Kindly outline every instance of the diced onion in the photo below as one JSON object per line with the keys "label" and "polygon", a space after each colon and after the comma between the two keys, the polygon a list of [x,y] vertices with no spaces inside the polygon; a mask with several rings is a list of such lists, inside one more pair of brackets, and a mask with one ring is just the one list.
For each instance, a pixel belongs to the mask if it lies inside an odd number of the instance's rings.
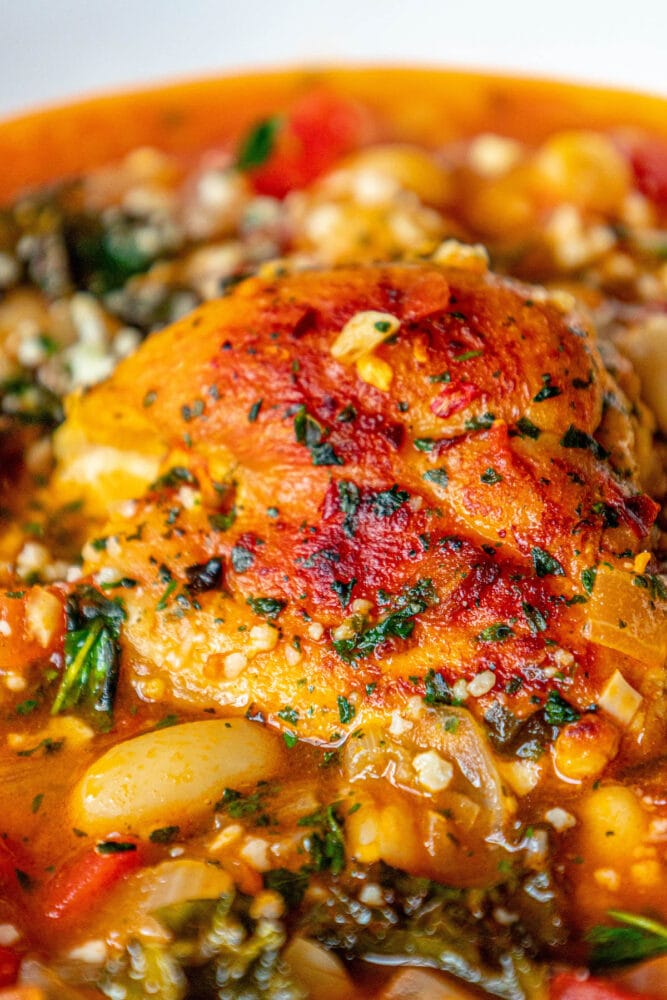
{"label": "diced onion", "polygon": [[356,313],[345,325],[331,346],[331,353],[334,358],[344,363],[352,363],[357,361],[365,355],[369,354],[387,338],[397,331],[400,326],[400,320],[392,314],[371,310]]}
{"label": "diced onion", "polygon": [[142,893],[141,909],[147,914],[168,906],[194,900],[215,899],[232,889],[232,880],[228,873],[217,867],[196,859],[177,859],[164,862],[140,873]]}
{"label": "diced onion", "polygon": [[661,668],[667,656],[667,624],[664,601],[652,601],[648,589],[633,583],[637,578],[632,574],[600,565],[597,572],[594,588],[588,603],[588,637],[593,642],[618,651],[636,659],[650,667]]}
{"label": "diced onion", "polygon": [[632,721],[643,699],[641,694],[634,689],[625,679],[619,670],[616,670],[606,685],[598,700],[599,707],[609,715],[622,726],[628,726]]}

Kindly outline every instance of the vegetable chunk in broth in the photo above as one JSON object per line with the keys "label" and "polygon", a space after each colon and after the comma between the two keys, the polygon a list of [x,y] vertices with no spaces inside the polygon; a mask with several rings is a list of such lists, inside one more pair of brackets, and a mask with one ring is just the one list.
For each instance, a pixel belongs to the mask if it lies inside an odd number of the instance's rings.
{"label": "vegetable chunk in broth", "polygon": [[667,487],[667,138],[642,119],[570,114],[565,90],[518,129],[512,109],[528,99],[518,86],[460,126],[467,99],[452,97],[451,121],[436,119],[446,77],[428,102],[415,76],[412,107],[386,98],[389,76],[335,74],[269,92],[248,81],[248,105],[215,132],[201,128],[208,90],[174,117],[150,125],[154,96],[144,95],[145,131],[129,152],[116,137],[72,171],[71,151],[52,164],[65,179],[24,190],[10,179],[0,217],[0,588],[0,998],[379,1000],[500,997],[504,1000],[614,1000],[667,997],[666,551],[662,505]]}

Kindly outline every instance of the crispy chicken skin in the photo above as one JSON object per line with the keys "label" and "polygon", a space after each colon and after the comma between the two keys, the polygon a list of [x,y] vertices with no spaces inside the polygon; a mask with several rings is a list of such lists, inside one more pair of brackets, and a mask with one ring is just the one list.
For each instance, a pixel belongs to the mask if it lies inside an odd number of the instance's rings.
{"label": "crispy chicken skin", "polygon": [[[562,693],[581,710],[591,704],[616,668],[648,695],[656,680],[644,661],[586,639],[590,570],[602,563],[625,570],[647,545],[657,505],[637,491],[635,469],[620,466],[603,446],[605,413],[611,407],[628,443],[636,431],[583,319],[534,289],[473,269],[401,264],[298,273],[250,280],[150,339],[107,382],[70,401],[68,418],[56,438],[59,464],[51,490],[59,498],[84,494],[92,524],[83,575],[120,583],[128,617],[123,630],[123,678],[147,698],[200,707],[235,706],[308,738],[329,740],[424,693],[424,680],[439,672],[448,684],[483,676],[479,712],[498,700],[520,715],[529,714],[559,678]],[[401,325],[366,357],[366,367],[335,359],[330,349],[350,319],[368,311],[390,314]],[[372,384],[379,361],[384,387]]]}

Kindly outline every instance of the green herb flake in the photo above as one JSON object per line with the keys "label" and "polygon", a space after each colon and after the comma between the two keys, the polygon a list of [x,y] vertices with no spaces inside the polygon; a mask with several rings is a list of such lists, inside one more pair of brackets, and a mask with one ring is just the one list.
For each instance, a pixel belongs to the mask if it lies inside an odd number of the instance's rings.
{"label": "green herb flake", "polygon": [[493,424],[496,416],[490,412],[486,412],[486,413],[467,419],[464,424],[464,428],[468,431],[477,431],[489,429]]}
{"label": "green herb flake", "polygon": [[356,709],[345,696],[339,694],[337,701],[338,711],[341,724],[348,724],[353,720],[356,714]]}
{"label": "green herb flake", "polygon": [[447,487],[449,480],[447,470],[443,467],[428,470],[423,474],[422,479],[427,482],[429,482],[444,488]]}
{"label": "green herb flake", "polygon": [[480,478],[481,482],[488,485],[498,484],[496,483],[503,481],[503,476],[492,467],[488,467],[481,475]]}
{"label": "green herb flake", "polygon": [[667,926],[649,917],[618,910],[610,910],[607,914],[621,926],[608,926],[598,925],[589,932],[587,939],[592,946],[591,955],[591,965],[596,969],[601,969],[628,966],[667,953]]}
{"label": "green herb flake", "polygon": [[541,429],[526,417],[524,416],[519,419],[516,424],[517,431],[522,438],[529,438],[535,440],[539,439],[542,432]]}
{"label": "green herb flake", "polygon": [[515,634],[511,626],[505,623],[495,623],[483,629],[476,637],[479,642],[503,642],[515,636]]}
{"label": "green herb flake", "polygon": [[126,615],[119,599],[110,600],[89,585],[83,585],[73,592],[67,603],[67,629],[64,646],[65,656],[65,669],[51,709],[52,716],[76,706],[85,706],[110,716],[112,711],[118,680],[120,657],[120,631]]}
{"label": "green herb flake", "polygon": [[581,574],[581,579],[583,588],[589,595],[592,594],[595,585],[597,574],[597,567],[588,567],[583,570]]}
{"label": "green herb flake", "polygon": [[551,575],[556,576],[564,576],[564,570],[560,562],[545,550],[534,546],[531,550],[531,556],[536,575],[541,578]]}
{"label": "green herb flake", "polygon": [[259,399],[252,405],[248,413],[248,422],[252,423],[256,422],[260,412],[263,403],[263,399]]}
{"label": "green herb flake", "polygon": [[469,350],[458,355],[452,357],[452,361],[457,362],[461,362],[472,359],[476,358],[483,355],[484,351],[480,349],[478,350]]}
{"label": "green herb flake", "polygon": [[339,599],[340,604],[343,609],[348,607],[351,599],[353,589],[357,581],[355,577],[352,577],[350,581],[346,582],[335,580],[331,582],[331,588]]}
{"label": "green herb flake", "polygon": [[549,693],[544,709],[544,717],[546,722],[550,725],[560,727],[570,723],[575,722],[580,718],[580,713],[566,701],[562,697],[558,691],[552,689]]}
{"label": "green herb flake", "polygon": [[559,388],[551,384],[552,376],[548,373],[542,375],[543,386],[533,398],[533,402],[540,403],[544,401],[558,396],[562,394],[562,390]]}
{"label": "green herb flake", "polygon": [[232,548],[231,553],[231,560],[234,571],[240,574],[245,572],[252,567],[254,560],[254,555],[252,551],[240,543],[236,543]]}
{"label": "green herb flake", "polygon": [[424,453],[430,453],[436,448],[437,442],[432,438],[416,438],[413,442],[415,449]]}
{"label": "green herb flake", "polygon": [[296,825],[314,828],[312,833],[305,836],[303,840],[303,846],[310,855],[312,868],[316,871],[329,871],[334,875],[340,875],[345,866],[345,844],[343,828],[343,820],[339,810],[341,803],[336,802],[298,820]]}
{"label": "green herb flake", "polygon": [[291,871],[285,868],[277,868],[264,873],[262,877],[264,887],[278,893],[283,899],[288,910],[295,910],[300,906],[309,884],[309,873],[303,869],[296,871]]}
{"label": "green herb flake", "polygon": [[576,449],[589,450],[598,460],[603,460],[608,458],[610,453],[603,448],[596,440],[585,432],[577,428],[571,424],[561,439],[560,443],[562,447]]}
{"label": "green herb flake", "polygon": [[132,842],[114,841],[104,841],[96,844],[95,849],[98,854],[103,855],[107,855],[127,853],[133,852],[137,850],[137,844]]}
{"label": "green herb flake", "polygon": [[398,485],[394,484],[390,489],[375,493],[372,502],[372,509],[374,514],[379,517],[389,517],[394,513],[405,503],[409,500],[409,492],[399,489]]}
{"label": "green herb flake", "polygon": [[252,596],[247,598],[246,603],[250,606],[254,613],[269,620],[277,618],[286,605],[286,601],[270,597],[256,597]]}
{"label": "green herb flake", "polygon": [[451,705],[453,702],[453,697],[451,689],[442,674],[430,668],[424,678],[424,692],[423,700],[428,706],[441,705]]}
{"label": "green herb flake", "polygon": [[237,157],[236,166],[240,171],[248,171],[262,166],[270,157],[274,149],[277,137],[283,124],[283,117],[277,115],[259,121],[248,133],[241,144]]}
{"label": "green herb flake", "polygon": [[149,839],[152,843],[163,844],[170,844],[175,840],[176,840],[180,832],[180,828],[176,825],[167,826],[153,830],[149,835]]}

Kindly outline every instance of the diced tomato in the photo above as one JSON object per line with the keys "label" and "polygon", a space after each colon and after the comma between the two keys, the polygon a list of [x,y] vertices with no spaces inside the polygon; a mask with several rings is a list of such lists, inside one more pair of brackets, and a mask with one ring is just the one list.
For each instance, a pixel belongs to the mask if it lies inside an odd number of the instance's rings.
{"label": "diced tomato", "polygon": [[480,395],[480,390],[470,382],[460,382],[456,381],[447,385],[432,402],[430,408],[435,415],[442,418],[447,418],[467,407],[472,401]]}
{"label": "diced tomato", "polygon": [[276,136],[273,150],[265,163],[250,172],[250,177],[257,193],[282,198],[290,191],[305,186],[332,167],[339,158],[374,139],[375,129],[370,115],[365,109],[354,102],[324,89],[312,90],[294,103]]}
{"label": "diced tomato", "polygon": [[634,174],[637,188],[650,199],[663,207],[667,207],[667,141],[660,138],[648,136],[644,138],[633,139],[629,144],[627,151]]}
{"label": "diced tomato", "polygon": [[612,982],[596,978],[580,979],[575,973],[562,973],[555,976],[551,984],[550,995],[550,1000],[652,1000],[648,997],[629,991]]}
{"label": "diced tomato", "polygon": [[59,870],[45,886],[41,898],[42,913],[50,920],[73,922],[95,908],[109,889],[143,864],[143,852],[136,842],[124,841],[133,844],[133,848],[103,853],[97,848],[89,849]]}
{"label": "diced tomato", "polygon": [[10,948],[0,945],[0,987],[10,986],[14,984],[16,980],[20,963],[20,958],[19,954]]}

